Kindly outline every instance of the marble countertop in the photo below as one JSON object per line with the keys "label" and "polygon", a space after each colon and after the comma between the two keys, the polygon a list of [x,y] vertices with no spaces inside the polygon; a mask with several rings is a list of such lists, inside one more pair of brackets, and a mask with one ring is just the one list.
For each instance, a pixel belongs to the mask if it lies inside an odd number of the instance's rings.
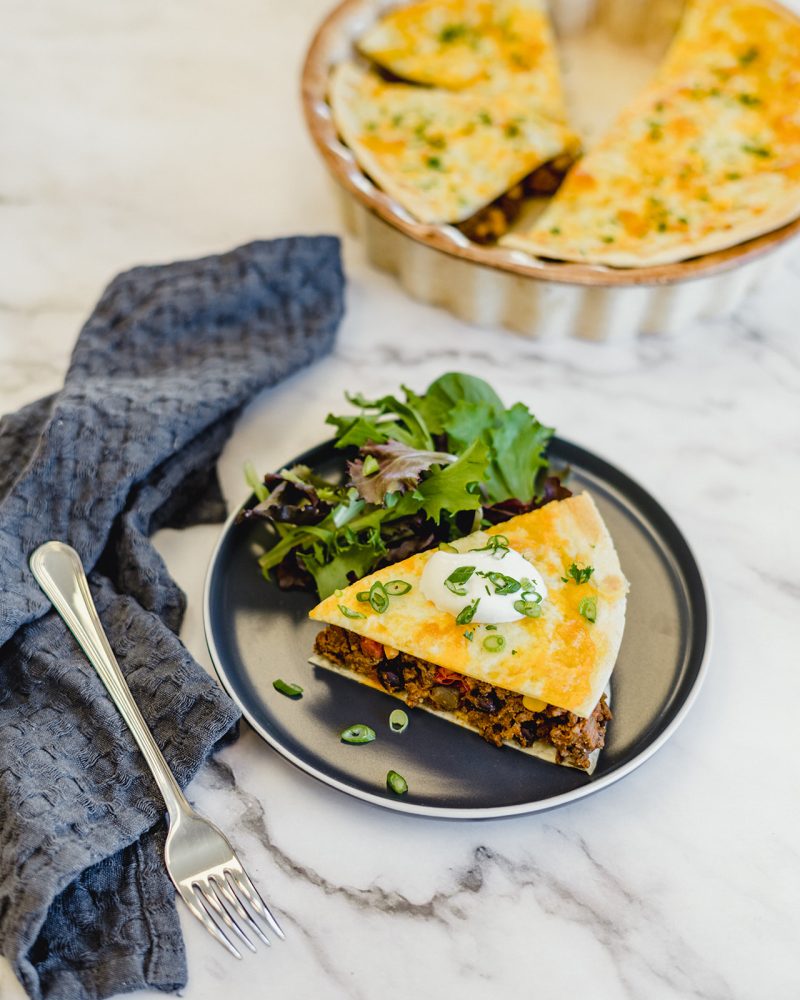
{"label": "marble countertop", "polygon": [[[781,258],[728,320],[689,325],[679,340],[653,337],[628,345],[541,343],[496,330],[477,329],[407,298],[389,278],[368,268],[358,244],[347,240],[348,308],[334,355],[252,403],[221,458],[221,481],[231,504],[242,499],[242,461],[269,469],[320,440],[325,413],[340,406],[344,389],[392,390],[402,381],[418,388],[453,367],[487,377],[509,403],[519,398],[562,433],[629,471],[662,502],[685,531],[705,571],[715,611],[716,633],[709,677],[694,708],[673,739],[636,772],[596,796],[542,815],[477,824],[410,818],[370,807],[319,784],[286,763],[248,729],[199,776],[189,790],[197,805],[230,832],[253,876],[284,917],[288,941],[242,963],[230,960],[189,916],[184,920],[190,975],[185,1000],[273,996],[281,1000],[433,997],[448,992],[467,1000],[574,993],[600,1000],[739,1000],[796,998],[800,990],[800,804],[791,706],[800,703],[797,645],[800,549],[795,498],[800,490],[800,246]],[[298,114],[297,75],[304,45],[329,0],[200,2],[36,5],[14,0],[6,4],[0,59],[12,84],[0,89],[4,149],[0,186],[0,403],[6,412],[58,388],[80,325],[110,277],[133,264],[201,255],[265,236],[340,230],[334,200]],[[210,671],[201,620],[201,582],[219,527],[161,532],[157,544],[189,598],[184,641]],[[0,973],[0,995],[16,995],[7,970]]]}

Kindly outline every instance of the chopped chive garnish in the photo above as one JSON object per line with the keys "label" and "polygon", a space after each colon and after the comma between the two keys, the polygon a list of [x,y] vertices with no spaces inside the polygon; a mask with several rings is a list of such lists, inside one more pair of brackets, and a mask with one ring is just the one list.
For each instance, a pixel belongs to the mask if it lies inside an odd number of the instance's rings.
{"label": "chopped chive garnish", "polygon": [[526,617],[535,618],[540,617],[542,613],[541,604],[541,597],[538,601],[520,599],[514,602],[513,606],[515,610]]}
{"label": "chopped chive garnish", "polygon": [[594,596],[583,598],[580,602],[578,608],[579,613],[588,621],[593,624],[596,620],[597,612],[597,598]]}
{"label": "chopped chive garnish", "polygon": [[400,596],[406,594],[412,589],[412,585],[406,581],[398,580],[393,580],[385,583],[385,592],[391,596]]}
{"label": "chopped chive garnish", "polygon": [[464,585],[474,573],[477,567],[473,565],[459,567],[453,571],[444,581],[444,586],[453,593],[459,596],[463,596],[467,593]]}
{"label": "chopped chive garnish", "polygon": [[498,634],[493,634],[485,638],[483,642],[483,648],[489,652],[499,652],[505,647],[506,641],[502,635]]}
{"label": "chopped chive garnish", "polygon": [[409,721],[407,713],[400,709],[395,709],[390,713],[389,720],[389,725],[391,730],[396,733],[402,733],[407,728]]}
{"label": "chopped chive garnish", "polygon": [[295,698],[300,697],[303,692],[303,688],[296,684],[286,682],[281,679],[276,679],[273,683],[273,688],[288,697]]}
{"label": "chopped chive garnish", "polygon": [[465,625],[472,621],[480,601],[480,598],[477,598],[464,608],[461,611],[456,618],[456,623],[459,625]]}
{"label": "chopped chive garnish", "polygon": [[745,144],[740,148],[744,151],[752,155],[764,158],[769,158],[773,154],[767,147],[750,144]]}
{"label": "chopped chive garnish", "polygon": [[391,769],[387,774],[386,783],[388,788],[396,794],[399,795],[405,794],[408,790],[408,783],[399,773]]}
{"label": "chopped chive garnish", "polygon": [[356,597],[359,602],[369,602],[369,591],[362,591],[357,593]]}
{"label": "chopped chive garnish", "polygon": [[371,587],[368,596],[369,602],[373,609],[378,613],[384,613],[387,609],[389,605],[389,598],[384,586],[380,581],[376,581]]}
{"label": "chopped chive garnish", "polygon": [[485,627],[487,631],[496,631],[498,627],[494,624],[487,624]]}
{"label": "chopped chive garnish", "polygon": [[474,637],[474,630],[468,630],[463,633],[464,638],[468,641],[472,641]]}
{"label": "chopped chive garnish", "polygon": [[376,733],[372,728],[364,724],[356,724],[343,731],[340,735],[341,741],[350,744],[362,744],[374,741],[376,738]]}
{"label": "chopped chive garnish", "polygon": [[362,613],[350,608],[340,603],[337,607],[344,616],[350,619],[364,619],[366,616]]}

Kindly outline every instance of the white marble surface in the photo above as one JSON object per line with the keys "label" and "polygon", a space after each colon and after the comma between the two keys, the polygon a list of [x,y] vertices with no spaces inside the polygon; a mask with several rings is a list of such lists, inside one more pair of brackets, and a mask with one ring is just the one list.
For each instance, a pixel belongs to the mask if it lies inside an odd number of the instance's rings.
{"label": "white marble surface", "polygon": [[[334,356],[254,402],[221,459],[222,485],[233,503],[242,498],[241,463],[246,456],[268,469],[320,439],[323,418],[348,388],[392,389],[402,380],[419,387],[451,367],[487,376],[509,402],[520,398],[563,433],[630,471],[664,503],[685,530],[705,569],[716,609],[716,639],[709,678],[696,706],[673,740],[635,774],[593,798],[545,815],[479,824],[426,821],[383,812],[331,791],[283,762],[248,730],[191,786],[196,803],[229,830],[257,880],[284,916],[289,941],[241,964],[228,959],[190,918],[185,920],[190,974],[185,1000],[273,996],[282,1000],[457,996],[530,998],[571,993],[600,1000],[754,1000],[792,1000],[800,994],[800,811],[793,709],[799,702],[797,493],[800,486],[800,246],[750,295],[729,322],[694,325],[679,342],[657,340],[611,348],[578,343],[538,344],[499,331],[475,329],[406,299],[389,279],[366,268],[358,245],[347,243],[348,309]],[[297,74],[303,46],[328,0],[93,3],[77,0],[48,5],[6,0],[0,38],[2,151],[0,166],[0,391],[4,411],[58,388],[80,324],[111,275],[133,264],[201,254],[276,234],[339,230],[332,199],[298,115]],[[201,627],[201,580],[218,528],[162,533],[157,544],[190,597],[184,639],[208,667]],[[0,996],[14,995],[7,971],[0,973]]]}

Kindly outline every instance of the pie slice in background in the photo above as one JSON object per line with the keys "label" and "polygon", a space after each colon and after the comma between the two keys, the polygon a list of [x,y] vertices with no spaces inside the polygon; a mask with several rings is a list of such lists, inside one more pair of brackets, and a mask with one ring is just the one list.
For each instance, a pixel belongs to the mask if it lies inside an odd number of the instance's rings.
{"label": "pie slice in background", "polygon": [[383,17],[360,38],[357,44],[358,50],[398,78],[419,84],[452,89],[489,85],[500,89],[508,85],[526,92],[540,111],[561,120],[566,118],[557,51],[544,0],[425,0],[392,11]]}
{"label": "pie slice in background", "polygon": [[564,124],[540,114],[525,90],[508,89],[489,95],[480,88],[454,91],[387,82],[378,75],[347,61],[334,68],[328,93],[336,127],[364,171],[415,218],[424,223],[457,223],[469,219],[545,164],[565,153],[573,157],[579,141]]}
{"label": "pie slice in background", "polygon": [[507,234],[500,243],[543,257],[625,267],[664,264],[727,248],[782,226],[800,214],[800,23],[768,0],[698,0],[688,10],[674,42],[652,84],[636,98],[597,145],[574,166],[544,213],[526,230]]}

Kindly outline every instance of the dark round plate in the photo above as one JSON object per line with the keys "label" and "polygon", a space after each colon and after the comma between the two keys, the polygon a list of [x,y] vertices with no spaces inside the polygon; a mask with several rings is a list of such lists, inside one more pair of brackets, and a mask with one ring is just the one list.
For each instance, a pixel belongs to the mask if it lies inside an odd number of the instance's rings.
{"label": "dark round plate", "polygon": [[[356,797],[398,811],[449,818],[488,818],[545,810],[588,795],[624,777],[662,746],[684,718],[702,683],[708,659],[710,628],[708,601],[699,568],[679,529],[655,500],[621,471],[589,452],[556,437],[548,450],[554,460],[572,467],[571,490],[590,490],[609,528],[631,586],[623,642],[612,678],[612,718],[607,741],[593,776],[485,743],[479,736],[422,711],[411,711],[409,728],[400,736],[389,731],[388,716],[399,701],[308,663],[318,625],[306,618],[315,601],[310,594],[283,592],[262,578],[256,559],[266,540],[263,525],[228,521],[210,561],[205,593],[205,630],[210,653],[221,682],[255,730],[286,759],[327,784]],[[342,458],[328,441],[296,459],[328,476],[342,469]],[[356,722],[373,726],[379,738],[368,746],[341,744],[338,733]],[[408,779],[409,792],[400,798],[385,788],[385,776],[391,768]],[[294,701],[273,690],[272,681],[279,678],[302,685],[303,697]]]}

